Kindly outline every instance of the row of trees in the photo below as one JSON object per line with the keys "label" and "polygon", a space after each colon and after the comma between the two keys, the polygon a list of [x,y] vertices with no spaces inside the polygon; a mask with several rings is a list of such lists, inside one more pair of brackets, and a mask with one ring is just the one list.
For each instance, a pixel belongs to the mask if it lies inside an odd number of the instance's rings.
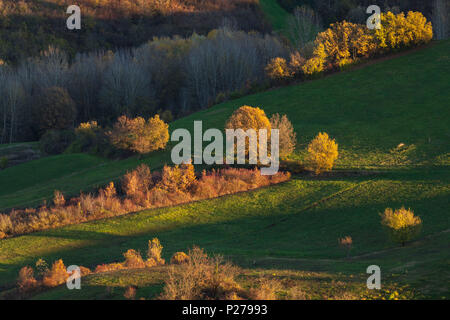
{"label": "row of trees", "polygon": [[71,63],[65,53],[55,48],[50,48],[38,57],[28,59],[16,67],[6,65],[0,66],[0,95],[5,98],[0,101],[0,143],[4,143],[25,140],[34,140],[42,134],[38,129],[41,125],[31,116],[40,96],[49,88],[54,87],[66,92],[74,102],[77,110],[74,124],[96,119],[102,125],[109,125],[121,115],[132,117],[141,116],[147,118],[168,109],[177,117],[213,104],[219,96],[225,98],[231,94],[251,90],[253,86],[265,83],[264,67],[274,56],[287,56],[287,48],[275,37],[222,28],[211,32],[206,36],[193,35],[188,38],[166,38],[156,39],[142,46],[132,50],[126,50],[79,54]]}

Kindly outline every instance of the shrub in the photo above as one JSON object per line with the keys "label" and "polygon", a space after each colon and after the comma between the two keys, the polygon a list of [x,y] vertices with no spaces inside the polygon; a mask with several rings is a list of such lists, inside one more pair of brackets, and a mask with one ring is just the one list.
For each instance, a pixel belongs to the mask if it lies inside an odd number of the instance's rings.
{"label": "shrub", "polygon": [[330,139],[327,133],[319,133],[311,142],[308,146],[307,167],[309,170],[313,170],[316,174],[320,174],[322,172],[331,170],[338,155],[338,145],[336,144],[334,139]]}
{"label": "shrub", "polygon": [[[257,135],[259,130],[263,129],[267,129],[267,138],[270,139],[271,128],[271,124],[264,111],[257,107],[253,107],[244,105],[237,109],[233,113],[226,123],[225,129],[241,129],[245,131],[249,129],[255,130]],[[249,145],[250,144],[246,143],[246,155],[250,154],[249,153]],[[259,149],[259,141],[257,144],[257,149]],[[259,151],[255,149],[256,153]]]}
{"label": "shrub", "polygon": [[49,271],[48,265],[47,263],[44,259],[40,258],[41,259],[38,259],[35,265],[38,273],[40,279],[41,278],[42,279]]}
{"label": "shrub", "polygon": [[227,299],[230,297],[235,297],[240,295],[241,288],[235,281],[238,269],[228,263],[224,263],[222,257],[218,256],[214,257],[209,257],[201,248],[195,247],[188,254],[189,258],[188,262],[178,266],[171,266],[165,285],[163,292],[160,298],[167,300],[176,300]]}
{"label": "shrub", "polygon": [[62,193],[60,191],[56,190],[54,192],[54,197],[53,202],[56,207],[60,207],[64,206],[66,202],[64,197]]}
{"label": "shrub", "polygon": [[124,297],[129,300],[133,300],[135,299],[137,290],[135,286],[128,286],[125,291],[124,293]]}
{"label": "shrub", "polygon": [[154,239],[148,241],[147,261],[149,265],[149,266],[158,265],[162,265],[166,262],[165,261],[161,256],[162,251],[163,247],[160,242],[159,239],[155,238]]}
{"label": "shrub", "polygon": [[69,130],[50,130],[43,134],[40,140],[40,150],[46,154],[53,155],[63,153],[75,139],[75,135],[73,131]]}
{"label": "shrub", "polygon": [[346,254],[347,258],[349,257],[351,248],[352,248],[353,242],[352,237],[350,236],[346,236],[346,237],[338,239],[338,242],[341,247],[345,250],[346,250]]}
{"label": "shrub", "polygon": [[123,190],[127,197],[132,198],[138,200],[143,197],[146,192],[147,193],[152,184],[152,176],[149,167],[144,164],[140,164],[135,170],[126,173],[122,179],[122,183],[121,185]]}
{"label": "shrub", "polygon": [[66,152],[79,153],[83,152],[87,153],[98,154],[105,156],[109,156],[113,154],[109,142],[108,138],[105,132],[97,123],[97,121],[88,121],[80,124],[75,130],[75,139]]}
{"label": "shrub", "polygon": [[76,119],[77,111],[75,103],[70,96],[66,89],[58,87],[51,87],[43,90],[35,100],[34,107],[34,116],[37,125],[37,129],[42,133],[48,130],[64,130],[73,127],[75,119]]}
{"label": "shrub", "polygon": [[422,225],[422,221],[419,217],[415,216],[413,211],[409,209],[408,210],[403,207],[394,211],[390,208],[386,208],[383,214],[381,215],[382,219],[382,224],[388,229],[391,239],[396,242],[401,243],[403,247],[406,242],[411,240],[418,236],[421,230]]}
{"label": "shrub", "polygon": [[65,283],[69,275],[68,274],[65,266],[62,259],[59,259],[53,263],[52,268],[45,275],[43,279],[43,284],[48,287],[53,287]]}
{"label": "shrub", "polygon": [[123,264],[125,268],[134,268],[132,269],[141,268],[145,268],[146,265],[141,256],[140,253],[133,249],[129,249],[128,251],[123,254],[125,258],[125,260]]}
{"label": "shrub", "polygon": [[181,264],[186,263],[189,261],[189,257],[186,253],[182,252],[176,252],[172,257],[170,261],[171,264]]}
{"label": "shrub", "polygon": [[279,129],[279,153],[280,157],[286,157],[293,153],[295,149],[296,145],[296,134],[293,127],[291,122],[288,119],[286,115],[281,116],[277,113],[270,118],[271,128],[274,129]]}
{"label": "shrub", "polygon": [[141,116],[131,120],[125,116],[120,116],[115,124],[114,123],[113,129],[110,133],[110,140],[112,145],[119,149],[140,153],[148,153],[160,149],[164,149],[169,139],[168,125],[158,117],[160,115],[156,115],[146,121]]}
{"label": "shrub", "polygon": [[266,74],[269,79],[279,82],[288,79],[292,78],[293,75],[286,61],[286,59],[279,57],[275,58],[273,58],[268,64],[265,69]]}
{"label": "shrub", "polygon": [[276,280],[272,279],[260,278],[258,281],[258,285],[254,288],[250,288],[249,293],[249,298],[252,300],[277,300],[277,296],[276,294],[281,288],[281,284]]}
{"label": "shrub", "polygon": [[27,292],[37,287],[38,286],[38,282],[34,277],[34,272],[32,268],[28,266],[24,266],[26,267],[21,268],[19,272],[18,283],[18,287],[19,291],[23,292]]}
{"label": "shrub", "polygon": [[419,12],[415,12],[409,11],[406,16],[402,13],[396,14],[389,12],[381,14],[381,29],[376,29],[375,34],[381,48],[395,49],[419,45],[431,41],[433,36],[433,31],[431,22],[427,22],[426,18]]}
{"label": "shrub", "polygon": [[5,169],[8,165],[8,158],[6,157],[1,157],[0,160],[0,169]]}

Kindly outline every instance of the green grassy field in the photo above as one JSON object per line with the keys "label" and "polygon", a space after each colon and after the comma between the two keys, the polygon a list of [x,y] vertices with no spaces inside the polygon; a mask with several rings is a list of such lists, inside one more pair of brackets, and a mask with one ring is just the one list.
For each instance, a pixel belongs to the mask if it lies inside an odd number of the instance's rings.
{"label": "green grassy field", "polygon": [[[368,265],[380,265],[386,283],[408,284],[418,292],[416,297],[436,298],[449,297],[448,285],[450,260],[449,244],[450,148],[449,114],[450,98],[447,87],[450,82],[450,41],[445,41],[404,56],[297,85],[271,90],[224,103],[173,122],[171,128],[191,128],[194,120],[204,120],[204,127],[222,127],[233,110],[244,104],[261,107],[269,114],[285,112],[293,123],[298,136],[299,146],[293,158],[303,160],[305,146],[318,131],[326,131],[339,142],[340,156],[337,165],[337,174],[329,178],[298,176],[286,183],[245,193],[169,208],[150,210],[125,216],[40,232],[0,241],[0,286],[6,289],[13,286],[19,269],[41,258],[51,262],[62,257],[66,265],[75,264],[93,267],[98,264],[122,260],[121,254],[130,248],[145,252],[148,239],[158,237],[164,246],[164,256],[167,260],[175,252],[197,245],[212,253],[223,254],[250,273],[269,273],[281,276],[289,271],[292,279],[306,279],[308,271],[313,276],[303,285],[318,289],[323,278],[327,279],[325,288],[332,288],[334,281],[346,281],[353,277],[355,290],[365,286],[364,272]],[[140,163],[136,157],[121,161],[108,161],[84,155],[61,155],[27,163],[0,172],[0,207],[20,206],[41,201],[58,189],[68,193],[76,193],[107,182]],[[105,297],[105,287],[120,287],[110,298],[121,298],[123,287],[130,283],[139,282],[141,295],[151,297],[160,291],[165,268],[151,270],[129,271],[120,273],[88,276],[84,290],[70,292],[62,287],[40,294],[39,298],[82,298]],[[380,224],[379,214],[387,207],[403,206],[412,208],[423,220],[423,231],[418,239],[403,249],[390,242]],[[144,161],[153,169],[159,168],[170,159],[167,151],[149,155]],[[344,259],[345,253],[338,247],[337,238],[351,235],[354,242],[350,260]],[[358,175],[345,175],[348,169],[369,173]],[[26,179],[33,174],[33,187]],[[313,298],[318,293],[311,288]],[[406,145],[402,148],[395,148],[401,143]]]}

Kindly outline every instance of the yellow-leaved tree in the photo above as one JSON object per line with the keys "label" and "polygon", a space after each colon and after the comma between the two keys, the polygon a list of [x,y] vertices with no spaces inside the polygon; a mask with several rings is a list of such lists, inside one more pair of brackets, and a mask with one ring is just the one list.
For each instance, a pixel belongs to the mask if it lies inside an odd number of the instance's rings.
{"label": "yellow-leaved tree", "polygon": [[388,230],[392,240],[396,242],[401,243],[403,247],[406,242],[413,239],[420,233],[422,225],[422,221],[419,217],[415,216],[413,211],[410,209],[406,210],[403,206],[402,208],[394,210],[390,208],[386,208],[384,212],[381,215],[382,219],[382,223]]}
{"label": "yellow-leaved tree", "polygon": [[[254,151],[258,154],[259,147],[259,143],[258,134],[259,130],[263,129],[267,129],[267,138],[270,142],[271,130],[271,124],[268,118],[263,110],[257,107],[253,107],[245,105],[233,112],[233,113],[226,123],[225,125],[225,129],[235,129],[233,130],[241,129],[244,131],[251,129],[255,130],[256,134],[256,140],[257,150]],[[246,142],[245,150],[246,156],[249,154],[249,143]]]}
{"label": "yellow-leaved tree", "polygon": [[322,172],[331,170],[333,166],[335,161],[338,157],[338,145],[334,139],[330,139],[327,133],[320,132],[310,143],[307,150],[308,154],[306,161],[306,165],[307,169],[311,170],[318,174],[322,173]]}

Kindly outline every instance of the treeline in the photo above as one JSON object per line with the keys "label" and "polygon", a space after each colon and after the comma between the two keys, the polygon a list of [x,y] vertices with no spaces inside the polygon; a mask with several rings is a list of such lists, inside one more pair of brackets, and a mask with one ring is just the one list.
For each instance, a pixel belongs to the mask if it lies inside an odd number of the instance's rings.
{"label": "treeline", "polygon": [[[0,59],[10,63],[16,63],[24,58],[31,56],[36,56],[50,45],[58,46],[72,57],[77,53],[98,50],[113,50],[117,48],[138,46],[155,37],[179,35],[183,37],[189,36],[194,31],[200,34],[204,34],[226,23],[238,26],[242,30],[249,31],[253,30],[264,33],[270,31],[270,25],[265,22],[257,0],[116,0],[48,0],[44,1],[30,0],[0,0]],[[71,31],[66,28],[66,21],[69,16],[66,11],[70,5],[77,5],[81,7],[82,26],[81,30]]]}
{"label": "treeline", "polygon": [[70,62],[66,53],[58,48],[51,47],[36,57],[26,59],[17,66],[3,65],[0,69],[0,143],[38,139],[41,134],[35,108],[45,90],[49,88],[59,88],[68,93],[63,95],[65,99],[73,99],[76,107],[76,115],[73,126],[96,119],[101,126],[108,126],[121,115],[132,117],[140,116],[148,118],[164,110],[169,111],[176,117],[204,108],[230,96],[247,93],[264,84],[267,79],[263,69],[272,58],[286,56],[288,49],[276,38],[271,36],[232,30],[228,28],[221,28],[203,36],[195,34],[188,38],[157,38],[135,49],[79,54]]}
{"label": "treeline", "polygon": [[362,24],[365,23],[369,15],[365,11],[371,5],[377,5],[381,8],[382,12],[386,12],[390,11],[396,14],[402,12],[414,11],[420,12],[430,21],[432,21],[437,38],[443,38],[448,37],[450,30],[450,4],[448,0],[377,0],[277,0],[279,4],[289,12],[294,12],[295,8],[303,6],[307,6],[315,11],[320,18],[325,27],[332,23],[343,21]]}

